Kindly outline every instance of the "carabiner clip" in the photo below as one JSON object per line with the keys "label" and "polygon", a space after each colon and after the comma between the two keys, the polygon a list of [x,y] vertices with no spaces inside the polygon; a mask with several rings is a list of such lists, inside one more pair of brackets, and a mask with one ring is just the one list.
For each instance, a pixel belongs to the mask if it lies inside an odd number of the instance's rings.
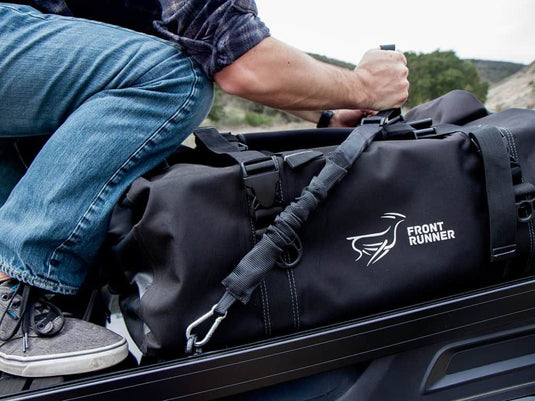
{"label": "carabiner clip", "polygon": [[192,344],[194,348],[199,348],[207,344],[222,321],[227,316],[227,312],[215,318],[215,320],[211,327],[203,339],[199,341],[196,338],[198,337],[194,334],[192,334],[193,329],[206,321],[216,314],[215,311],[217,304],[215,304],[210,311],[200,317],[189,325],[186,330],[186,337],[189,343],[191,338],[194,338]]}

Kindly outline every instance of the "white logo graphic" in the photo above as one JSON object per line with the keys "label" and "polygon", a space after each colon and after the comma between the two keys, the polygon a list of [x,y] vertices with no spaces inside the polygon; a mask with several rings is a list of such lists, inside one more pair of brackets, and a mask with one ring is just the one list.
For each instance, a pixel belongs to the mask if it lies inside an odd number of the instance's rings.
{"label": "white logo graphic", "polygon": [[381,219],[387,219],[392,220],[387,229],[381,232],[345,238],[352,242],[352,247],[358,254],[356,261],[360,260],[364,254],[371,257],[367,264],[369,266],[375,263],[385,256],[396,244],[398,226],[405,220],[406,216],[398,213],[384,213]]}

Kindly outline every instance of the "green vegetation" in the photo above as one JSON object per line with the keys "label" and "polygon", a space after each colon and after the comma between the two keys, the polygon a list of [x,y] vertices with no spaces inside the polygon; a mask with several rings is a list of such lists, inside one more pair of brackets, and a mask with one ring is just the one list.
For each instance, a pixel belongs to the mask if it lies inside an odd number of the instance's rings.
{"label": "green vegetation", "polygon": [[477,70],[473,63],[459,59],[452,51],[436,51],[429,54],[418,54],[410,52],[406,53],[410,74],[409,79],[411,84],[410,89],[410,95],[408,100],[406,106],[410,108],[440,96],[454,89],[463,89],[472,93],[476,96],[483,102],[485,102],[489,85],[489,83],[481,79]]}
{"label": "green vegetation", "polygon": [[237,97],[226,94],[217,86],[215,88],[215,96],[213,105],[207,119],[202,125],[213,125],[219,128],[234,128],[242,126],[248,126],[257,127],[261,126],[268,127],[275,125],[283,125],[300,120],[296,117],[285,112],[265,106]]}

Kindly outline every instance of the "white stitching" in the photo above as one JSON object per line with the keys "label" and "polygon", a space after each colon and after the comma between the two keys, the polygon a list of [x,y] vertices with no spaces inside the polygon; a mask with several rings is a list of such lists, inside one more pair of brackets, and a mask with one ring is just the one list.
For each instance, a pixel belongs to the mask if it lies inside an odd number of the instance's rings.
{"label": "white stitching", "polygon": [[260,293],[262,308],[261,307],[262,310],[264,326],[264,330],[266,337],[270,335],[268,333],[267,320],[266,311],[264,297],[264,286],[265,282],[263,280],[260,285]]}
{"label": "white stitching", "polygon": [[264,279],[263,282],[263,289],[265,296],[265,302],[267,321],[267,336],[271,336],[272,331],[270,315],[269,302],[268,294],[267,289],[267,285]]}
{"label": "white stitching", "polygon": [[297,323],[295,311],[295,305],[293,289],[291,278],[291,274],[290,269],[287,269],[287,276],[290,289],[290,295],[292,307],[292,316],[293,320],[294,328],[297,328]]}
{"label": "white stitching", "polygon": [[297,291],[296,289],[295,276],[293,269],[291,269],[290,268],[293,287],[293,292],[295,296],[295,313],[297,320],[297,324],[296,329],[298,329],[299,331],[300,326],[300,322],[299,305],[299,301]]}

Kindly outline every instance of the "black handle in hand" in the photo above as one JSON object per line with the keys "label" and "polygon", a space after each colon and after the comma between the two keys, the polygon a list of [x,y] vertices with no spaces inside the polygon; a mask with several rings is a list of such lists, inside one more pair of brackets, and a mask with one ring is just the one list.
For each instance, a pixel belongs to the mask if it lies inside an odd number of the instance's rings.
{"label": "black handle in hand", "polygon": [[[387,119],[392,118],[394,118],[401,115],[401,108],[394,108],[396,109],[391,109],[378,112],[378,116],[383,117]],[[394,44],[387,44],[383,45],[380,45],[380,50],[389,51],[395,51],[396,49],[396,45]]]}
{"label": "black handle in hand", "polygon": [[396,49],[396,45],[394,44],[389,44],[385,45],[380,45],[380,50],[391,51],[395,51]]}

